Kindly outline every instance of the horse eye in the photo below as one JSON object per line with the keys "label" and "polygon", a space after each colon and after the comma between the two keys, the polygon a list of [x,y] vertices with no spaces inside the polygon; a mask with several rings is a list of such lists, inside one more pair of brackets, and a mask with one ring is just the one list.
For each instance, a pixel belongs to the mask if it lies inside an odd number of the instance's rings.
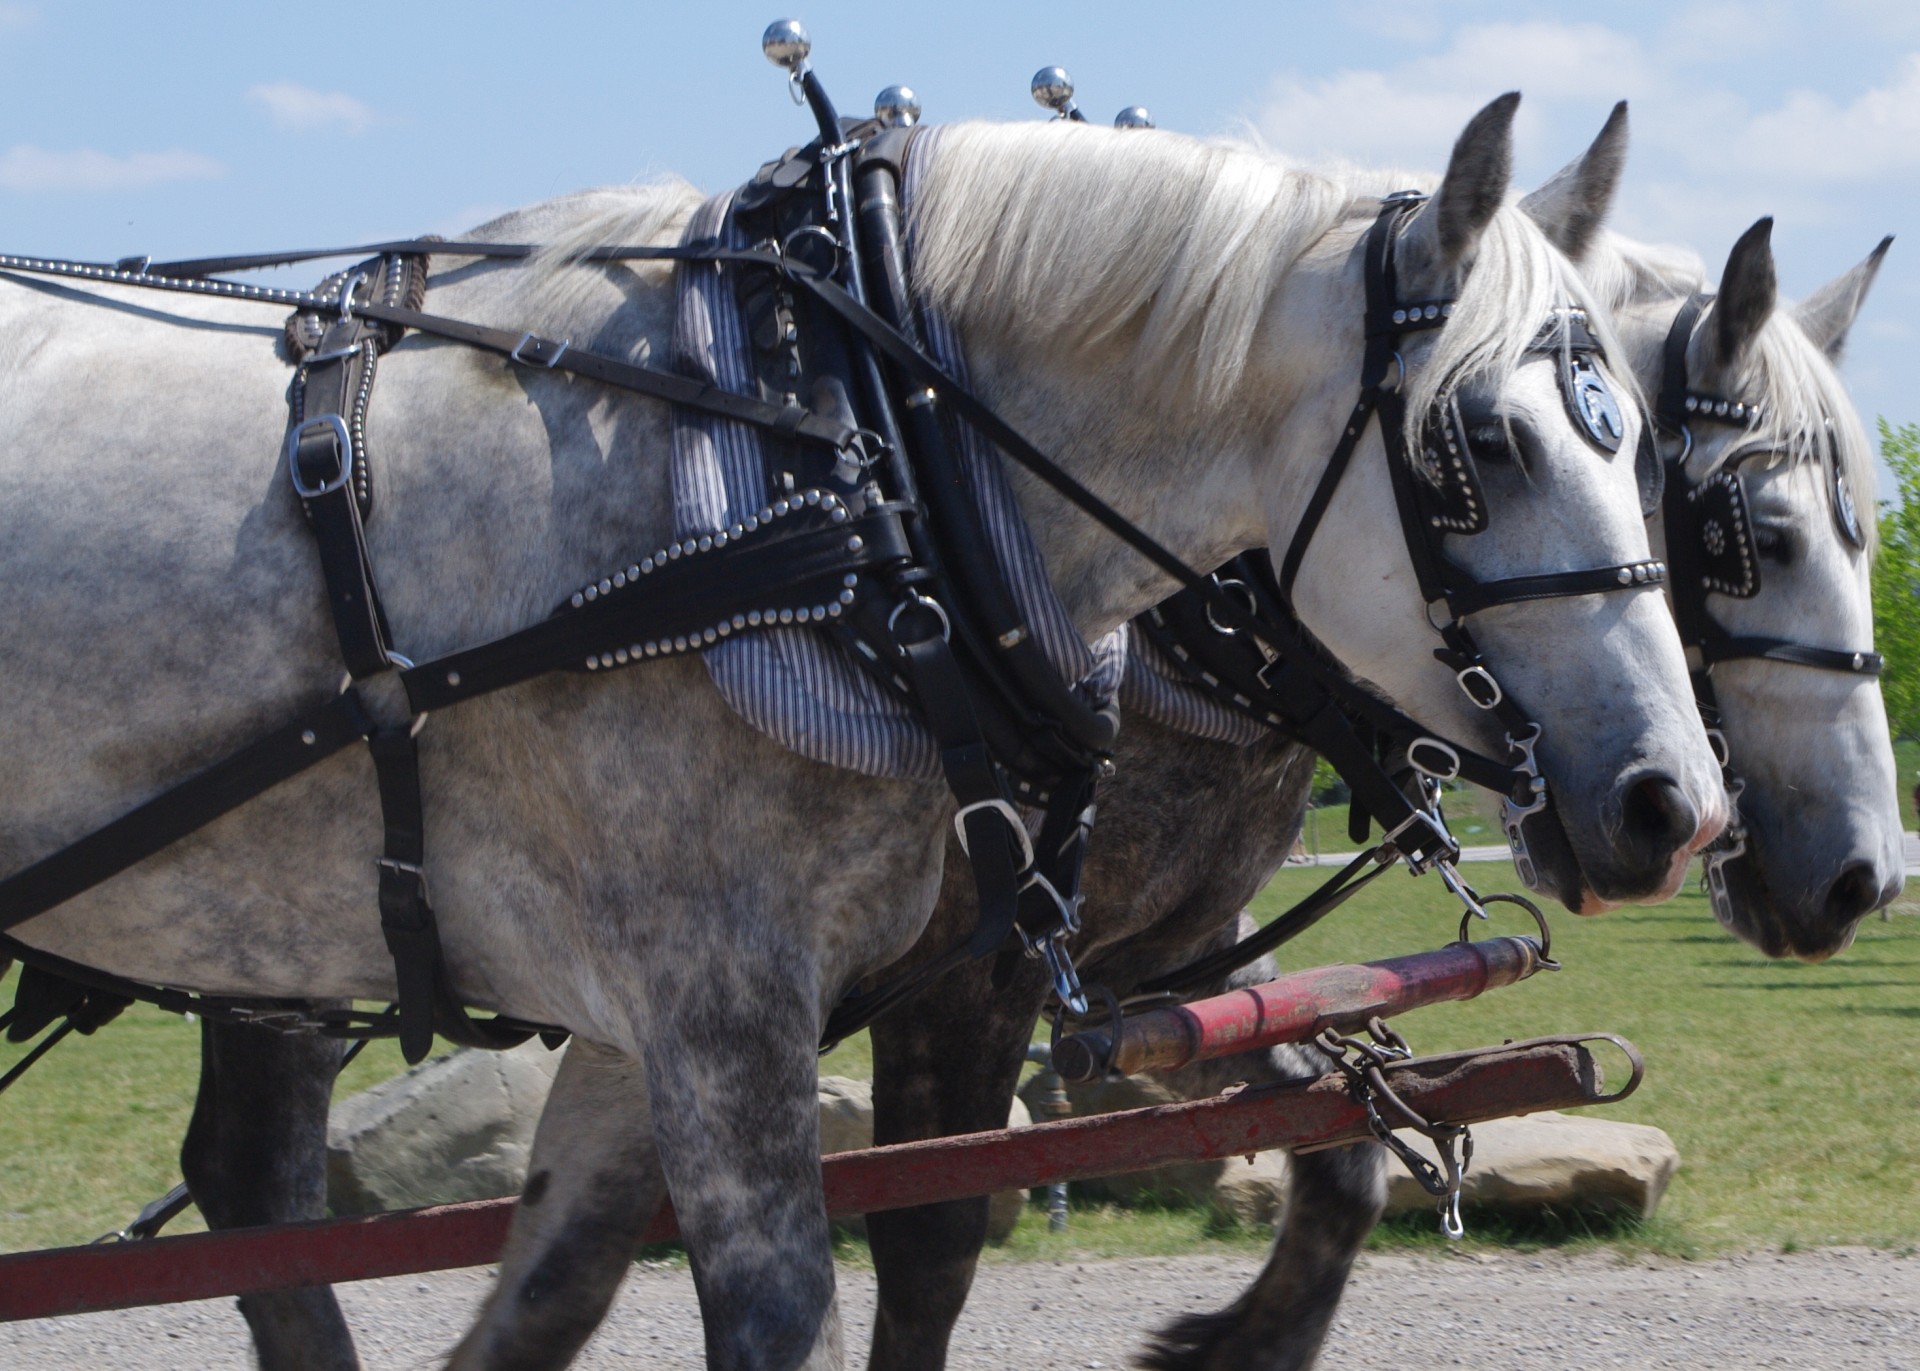
{"label": "horse eye", "polygon": [[1788,533],[1778,528],[1756,523],[1752,530],[1753,544],[1757,554],[1769,561],[1785,566],[1792,561],[1792,539]]}
{"label": "horse eye", "polygon": [[1509,464],[1514,460],[1511,439],[1507,426],[1496,419],[1469,423],[1465,435],[1469,449],[1477,460],[1499,464]]}

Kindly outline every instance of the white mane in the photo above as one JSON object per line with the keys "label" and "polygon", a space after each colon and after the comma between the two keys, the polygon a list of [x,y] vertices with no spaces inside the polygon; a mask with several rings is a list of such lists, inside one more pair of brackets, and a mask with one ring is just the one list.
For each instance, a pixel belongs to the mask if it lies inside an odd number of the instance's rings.
{"label": "white mane", "polygon": [[[1308,250],[1340,225],[1374,218],[1382,194],[1411,185],[1430,190],[1436,178],[1402,178],[1378,171],[1301,169],[1250,145],[1057,123],[962,124],[946,130],[913,208],[916,287],[955,321],[964,336],[1006,340],[1059,352],[1124,345],[1141,388],[1161,401],[1217,413],[1238,397],[1269,300]],[[1408,428],[1469,377],[1504,381],[1556,309],[1589,302],[1584,282],[1525,215],[1510,205],[1499,210],[1483,236],[1453,317],[1409,385]],[[1596,329],[1607,342],[1605,317],[1595,310]]]}
{"label": "white mane", "polygon": [[[1747,355],[1729,398],[1757,399],[1763,405],[1763,422],[1754,435],[1774,449],[1774,460],[1820,461],[1826,420],[1832,420],[1831,435],[1842,471],[1860,507],[1861,523],[1870,554],[1877,546],[1877,520],[1871,515],[1877,482],[1870,444],[1857,411],[1830,358],[1804,332],[1791,308],[1783,302],[1770,316]],[[1616,312],[1629,306],[1682,298],[1711,288],[1699,258],[1684,249],[1643,244],[1609,233],[1597,243],[1581,269],[1605,307]]]}

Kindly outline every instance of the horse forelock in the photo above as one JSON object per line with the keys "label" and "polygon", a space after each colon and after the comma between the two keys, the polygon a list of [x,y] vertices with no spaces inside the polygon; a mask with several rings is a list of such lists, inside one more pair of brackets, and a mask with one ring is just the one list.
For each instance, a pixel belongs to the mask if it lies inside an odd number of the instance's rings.
{"label": "horse forelock", "polygon": [[[1732,379],[1730,397],[1760,403],[1764,420],[1751,436],[1771,449],[1773,462],[1819,462],[1829,441],[1856,500],[1869,507],[1878,482],[1870,439],[1832,359],[1805,333],[1788,303],[1781,301],[1767,321]],[[1607,233],[1580,270],[1608,310],[1623,310],[1632,304],[1678,301],[1711,288],[1699,256],[1684,248],[1640,243]],[[1870,557],[1877,549],[1877,520],[1866,516],[1860,520]],[[1739,451],[1752,451],[1752,443],[1727,444],[1716,456],[1716,462]]]}
{"label": "horse forelock", "polygon": [[[1424,418],[1469,382],[1484,382],[1497,392],[1534,353],[1531,348],[1543,329],[1554,329],[1562,347],[1568,343],[1567,309],[1584,310],[1590,331],[1606,356],[1622,356],[1607,306],[1567,258],[1553,246],[1530,217],[1511,200],[1494,214],[1475,246],[1472,265],[1460,287],[1451,318],[1437,333],[1433,350],[1409,378],[1406,409],[1406,440],[1409,450],[1417,450]],[[1613,368],[1612,379],[1630,403],[1641,404],[1640,388],[1630,370]]]}

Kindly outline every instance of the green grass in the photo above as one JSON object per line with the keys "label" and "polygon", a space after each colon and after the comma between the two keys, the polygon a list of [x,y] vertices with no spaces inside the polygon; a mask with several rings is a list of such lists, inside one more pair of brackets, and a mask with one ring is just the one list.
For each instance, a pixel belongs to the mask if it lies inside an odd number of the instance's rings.
{"label": "green grass", "polygon": [[[0,1251],[84,1242],[130,1222],[141,1207],[179,1182],[177,1152],[190,1114],[199,1073],[199,1028],[177,1016],[137,1004],[90,1038],[72,1034],[0,1098]],[[339,1088],[344,1096],[404,1070],[397,1045],[389,1041],[372,1044],[346,1071]],[[168,1227],[169,1234],[201,1231],[205,1226],[191,1207]],[[0,1006],[12,1005],[15,971],[0,980]],[[0,1066],[11,1066],[23,1049],[0,1043]]]}
{"label": "green grass", "polygon": [[[1499,845],[1505,842],[1499,818],[1499,798],[1475,787],[1463,785],[1446,793],[1443,806],[1450,830],[1463,846]],[[1361,848],[1348,835],[1349,806],[1344,804],[1311,807],[1305,818],[1301,840],[1307,851],[1323,853],[1356,852]],[[1370,841],[1378,841],[1379,830],[1374,828]],[[1915,765],[1920,765],[1920,749],[1916,749]]]}
{"label": "green grass", "polygon": [[[1724,935],[1694,889],[1668,905],[1583,920],[1555,917],[1555,948],[1567,968],[1468,1003],[1424,1009],[1397,1021],[1420,1051],[1438,1051],[1548,1033],[1605,1028],[1627,1034],[1647,1054],[1649,1077],[1637,1096],[1605,1114],[1664,1127],[1678,1143],[1684,1163],[1658,1220],[1645,1226],[1574,1212],[1521,1223],[1481,1216],[1472,1224],[1481,1241],[1515,1245],[1600,1241],[1679,1254],[1743,1247],[1859,1242],[1908,1249],[1920,1239],[1920,910],[1909,904],[1890,923],[1870,918],[1850,952],[1822,966],[1768,962]],[[198,1029],[173,1017],[136,1007],[92,1039],[71,1038],[0,1100],[0,1250],[84,1241],[120,1225],[177,1179],[175,1158],[198,1075]],[[1436,881],[1390,873],[1284,952],[1287,967],[1382,957],[1444,943],[1458,920]],[[1080,1204],[1068,1235],[1050,1235],[1036,1210],[1000,1255],[1044,1259],[1183,1251],[1202,1241],[1252,1247],[1261,1240],[1196,1211],[1127,1211]],[[352,1092],[402,1069],[395,1045],[374,1044],[350,1070],[342,1088]],[[1269,918],[1329,873],[1295,868],[1278,876],[1256,905]],[[822,1061],[824,1073],[869,1076],[871,1051],[863,1034]],[[1417,1216],[1383,1227],[1377,1244],[1433,1244],[1431,1220]],[[1512,887],[1509,867],[1469,867],[1468,878],[1488,890]],[[860,1261],[860,1243],[847,1239],[842,1255]],[[191,1210],[170,1231],[199,1227]],[[0,1066],[17,1059],[19,1048],[3,1047]],[[0,983],[0,1004],[11,1003],[11,982]]]}
{"label": "green grass", "polygon": [[1896,785],[1901,809],[1903,829],[1910,832],[1920,828],[1920,818],[1916,814],[1913,797],[1916,782],[1920,780],[1920,741],[1908,741],[1896,742],[1894,749],[1896,764]]}
{"label": "green grass", "polygon": [[[1633,1098],[1597,1113],[1666,1128],[1684,1160],[1660,1215],[1661,1245],[1742,1246],[1855,1242],[1899,1247],[1920,1236],[1920,920],[1909,906],[1888,922],[1868,919],[1851,951],[1821,966],[1770,962],[1723,934],[1692,885],[1667,906],[1621,910],[1595,919],[1554,917],[1555,951],[1567,968],[1464,1004],[1435,1006],[1395,1020],[1420,1052],[1437,1051],[1572,1030],[1612,1029],[1637,1042],[1648,1062],[1647,1080]],[[1290,968],[1393,955],[1446,941],[1455,917],[1432,879],[1413,882],[1395,872],[1285,950]],[[1318,872],[1283,871],[1257,903],[1268,917],[1311,887]],[[1482,889],[1512,888],[1511,870],[1490,864],[1468,870]]]}

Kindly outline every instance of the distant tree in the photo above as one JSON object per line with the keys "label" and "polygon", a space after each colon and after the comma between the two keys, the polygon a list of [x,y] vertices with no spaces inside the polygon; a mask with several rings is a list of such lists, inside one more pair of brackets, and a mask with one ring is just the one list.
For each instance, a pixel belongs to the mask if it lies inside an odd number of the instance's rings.
{"label": "distant tree", "polygon": [[1876,646],[1887,659],[1882,684],[1891,731],[1895,739],[1920,737],[1920,424],[1890,425],[1883,416],[1878,423],[1881,453],[1896,480],[1898,495],[1895,502],[1882,502],[1879,520],[1880,548],[1872,575]]}

